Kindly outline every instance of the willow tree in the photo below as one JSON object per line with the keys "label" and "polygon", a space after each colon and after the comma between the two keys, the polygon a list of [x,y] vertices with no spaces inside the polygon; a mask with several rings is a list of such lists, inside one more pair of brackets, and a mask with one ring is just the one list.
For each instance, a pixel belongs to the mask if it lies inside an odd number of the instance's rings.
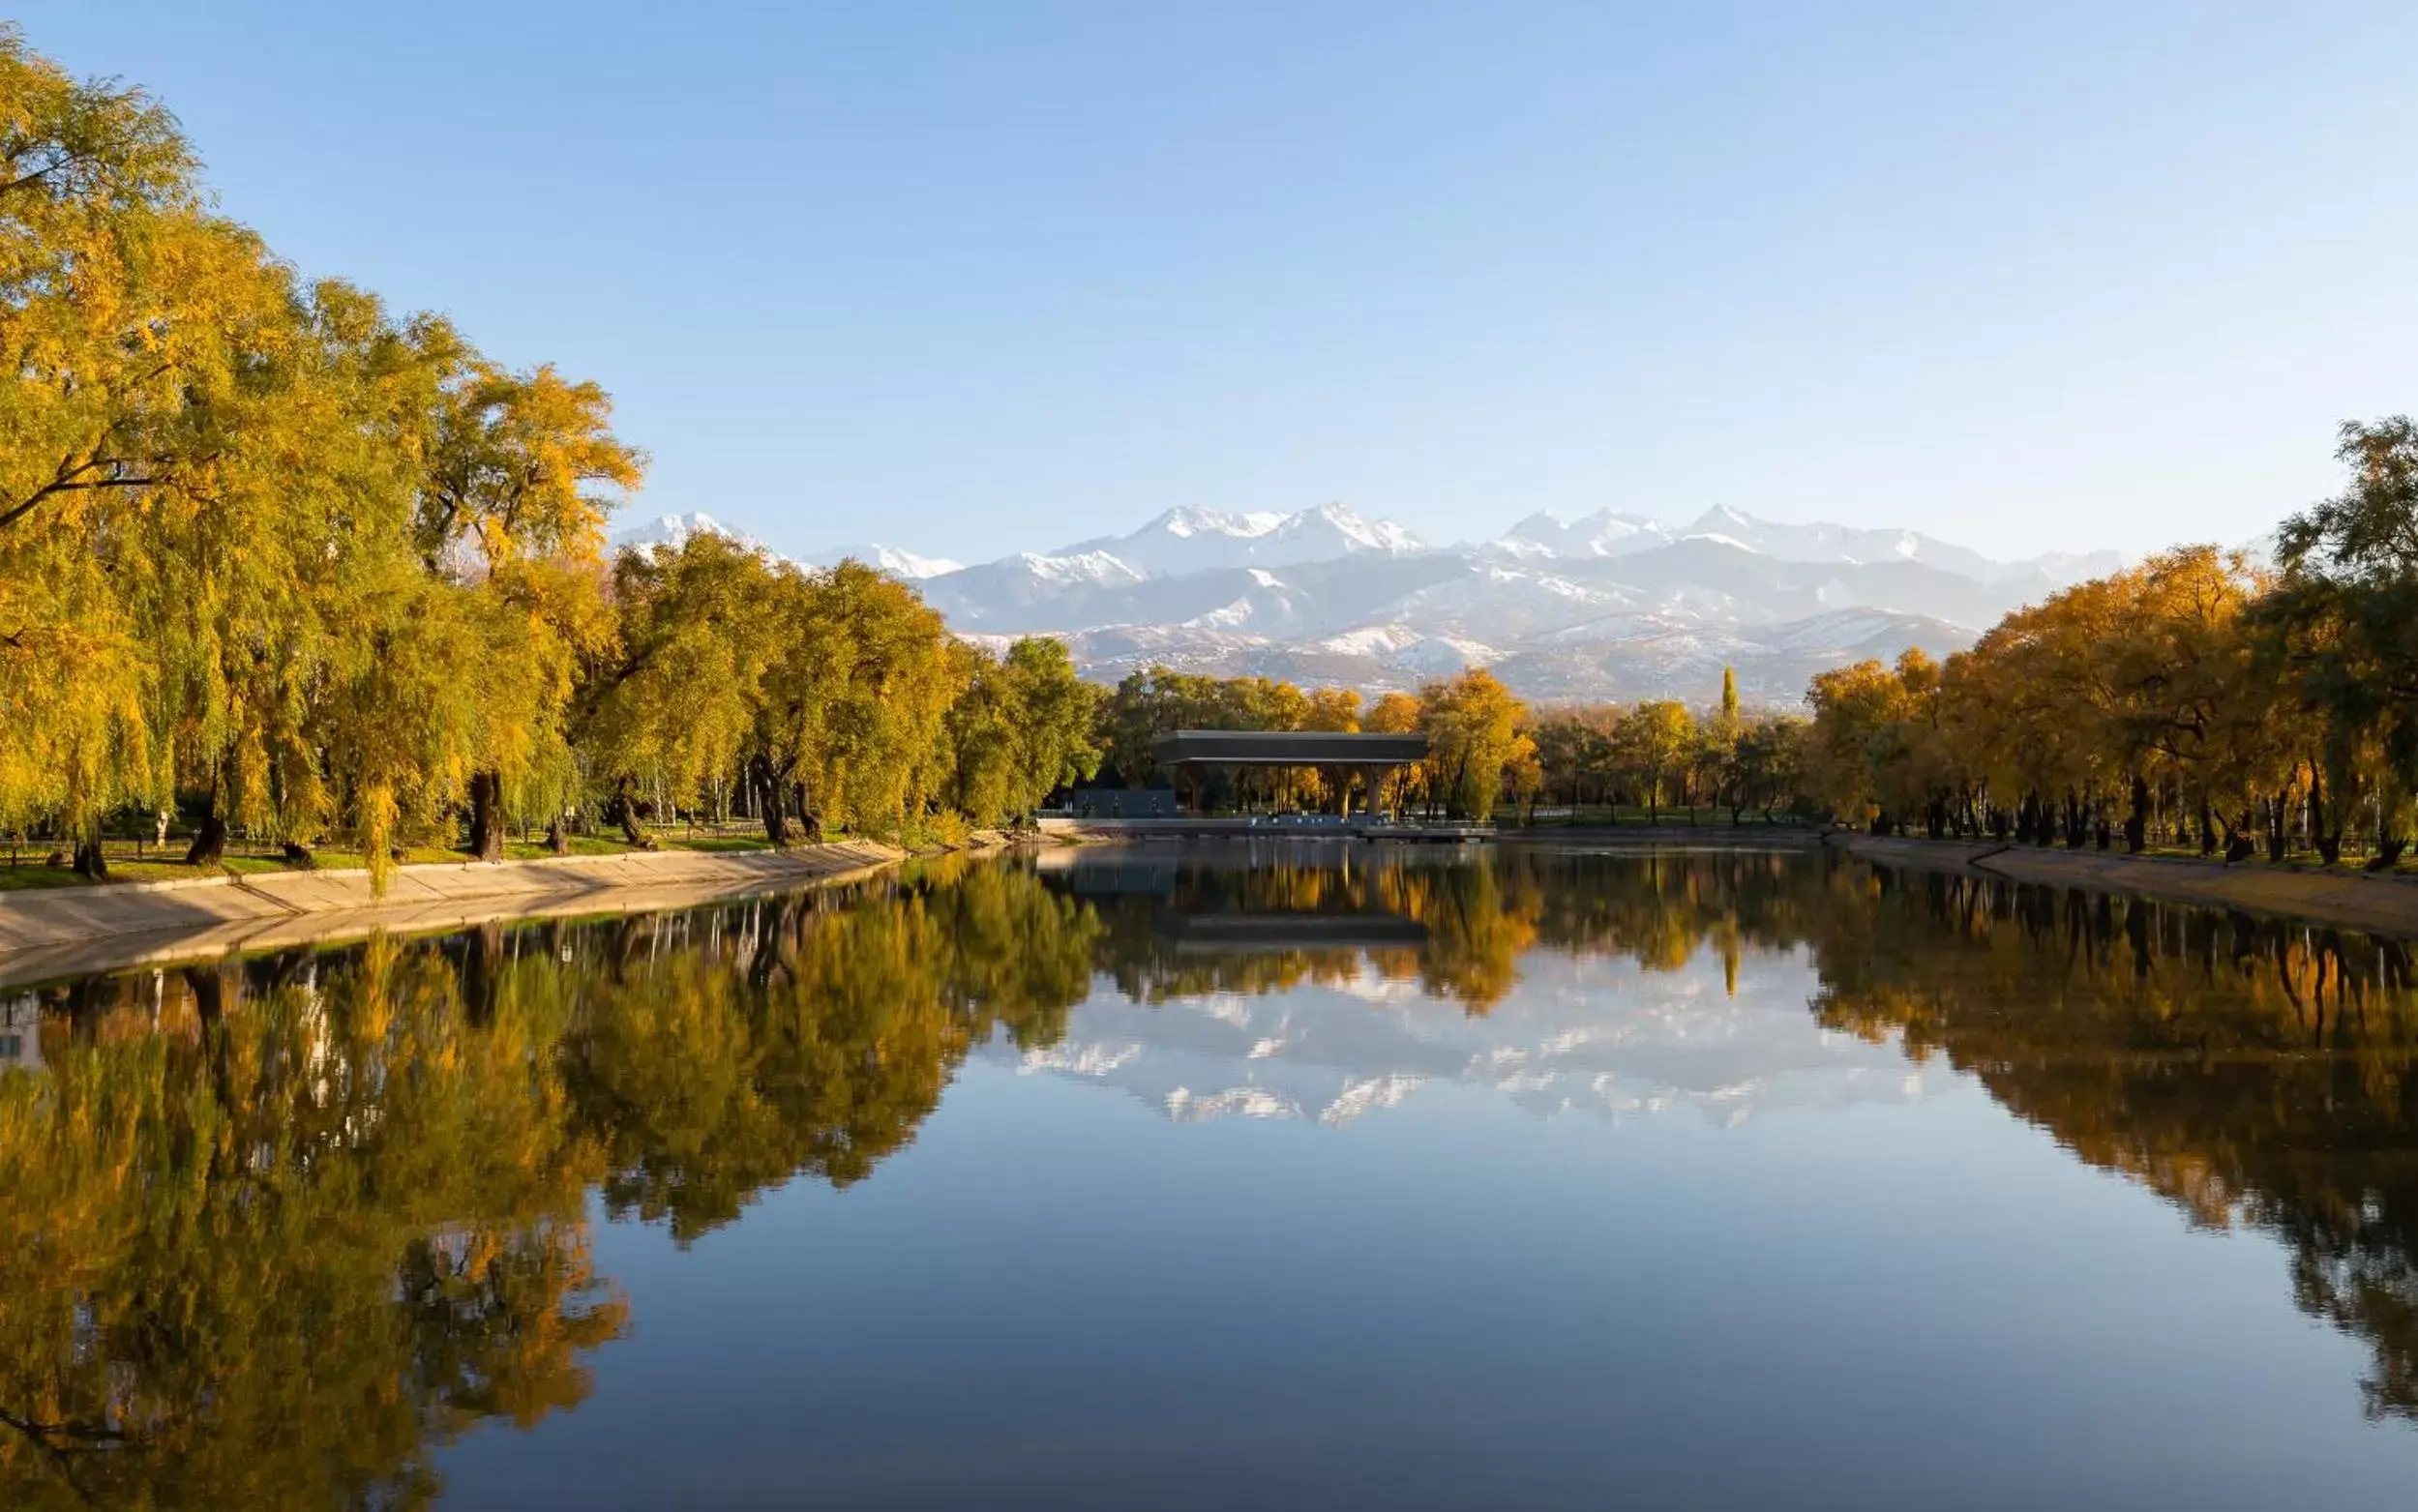
{"label": "willow tree", "polygon": [[12,371],[9,403],[0,406],[0,823],[58,813],[75,837],[78,868],[101,874],[100,818],[122,800],[162,798],[167,770],[153,718],[151,668],[133,614],[149,587],[135,526],[164,488],[208,462],[222,439],[225,399],[243,376],[229,326],[242,324],[262,297],[256,247],[206,212],[192,151],[170,116],[145,94],[111,83],[79,81],[26,49],[15,27],[0,27],[0,341]]}
{"label": "willow tree", "polygon": [[414,531],[427,570],[477,601],[478,655],[457,667],[475,709],[464,795],[469,807],[469,852],[478,859],[500,860],[507,814],[563,806],[576,776],[564,724],[580,656],[605,646],[611,632],[601,594],[604,524],[620,492],[636,489],[643,476],[644,457],[610,430],[610,397],[594,382],[572,382],[546,366],[516,374],[467,352],[441,384],[424,439],[427,466],[415,510]]}
{"label": "willow tree", "polygon": [[1104,755],[1091,737],[1102,690],[1080,677],[1065,644],[1053,638],[1028,637],[1011,644],[1003,664],[1006,681],[1015,694],[1018,788],[1013,795],[1014,813],[1030,814],[1054,790],[1092,778]]}
{"label": "willow tree", "polygon": [[850,559],[827,571],[805,573],[784,566],[766,596],[773,656],[765,668],[750,729],[745,773],[770,842],[787,844],[793,818],[813,832],[850,828],[896,835],[919,823],[927,803],[941,799],[952,780],[946,721],[970,669],[952,648],[940,617],[909,585]]}
{"label": "willow tree", "polygon": [[823,821],[874,833],[900,835],[913,829],[945,784],[943,724],[961,686],[943,621],[910,586],[851,559],[817,576],[812,586],[811,637],[802,653],[828,658],[836,670],[822,736],[806,775],[806,787]]}
{"label": "willow tree", "polygon": [[[362,648],[397,578],[419,574],[407,528],[415,480],[406,435],[415,396],[453,344],[449,332],[423,321],[398,327],[372,295],[329,280],[301,294],[288,289],[277,319],[252,344],[245,406],[200,489],[168,488],[151,521],[159,536],[146,640],[163,683],[163,723],[173,728],[177,782],[207,799],[187,861],[216,862],[232,821],[282,841],[297,856],[346,817],[350,787],[329,754],[357,742],[359,732],[330,727],[342,704],[332,681],[368,650],[395,656],[394,646]],[[425,718],[419,704],[354,716],[390,722]]]}
{"label": "willow tree", "polygon": [[[760,552],[702,531],[678,545],[623,550],[615,561],[612,583],[612,639],[587,657],[575,705],[573,735],[591,781],[608,794],[608,807],[632,845],[652,845],[641,826],[638,794],[643,787],[665,791],[676,802],[698,802],[711,783],[733,771],[747,747],[768,670],[778,657],[780,571]],[[550,833],[558,849],[563,840],[558,821]]]}
{"label": "willow tree", "polygon": [[1014,813],[1014,697],[1004,673],[1002,659],[980,646],[960,641],[950,649],[963,688],[946,716],[945,726],[950,751],[949,801],[956,810],[977,824],[999,822]]}
{"label": "willow tree", "polygon": [[951,650],[961,690],[945,717],[951,758],[948,794],[957,811],[978,824],[1001,822],[1030,815],[1055,789],[1093,776],[1102,758],[1092,735],[1101,699],[1099,689],[1082,681],[1064,645],[1055,639],[1028,638],[1015,641],[1001,657],[962,641]]}
{"label": "willow tree", "polygon": [[766,619],[766,642],[771,651],[753,708],[743,778],[768,841],[776,846],[790,843],[792,818],[807,817],[800,773],[819,767],[828,737],[832,714],[842,697],[849,668],[845,660],[830,653],[843,642],[848,628],[830,619],[816,580],[791,564],[782,564],[765,591],[761,608]]}

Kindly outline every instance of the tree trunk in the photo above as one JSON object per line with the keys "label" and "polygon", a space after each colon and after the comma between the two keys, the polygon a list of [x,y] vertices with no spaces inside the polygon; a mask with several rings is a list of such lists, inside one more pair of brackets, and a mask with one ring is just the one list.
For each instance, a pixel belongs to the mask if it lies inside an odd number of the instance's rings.
{"label": "tree trunk", "polygon": [[2237,823],[2228,823],[2224,851],[2225,861],[2230,865],[2249,859],[2255,854],[2257,846],[2253,835],[2254,820],[2253,812],[2246,809],[2241,815]]}
{"label": "tree trunk", "polygon": [[227,837],[225,823],[220,809],[218,788],[214,786],[209,806],[206,810],[184,859],[186,865],[200,867],[217,867],[223,863]]}
{"label": "tree trunk", "polygon": [[2379,792],[2375,800],[2375,823],[2374,853],[2366,864],[2365,870],[2372,872],[2388,872],[2396,866],[2409,844],[2409,838],[2400,830],[2399,821],[2405,810],[2404,806],[2389,802],[2386,793]]}
{"label": "tree trunk", "polygon": [[559,856],[570,853],[570,841],[561,815],[558,811],[551,819],[546,844],[552,853]]}
{"label": "tree trunk", "polygon": [[615,818],[624,835],[626,843],[636,848],[650,850],[656,848],[656,842],[642,826],[636,800],[631,790],[631,780],[625,776],[617,781],[614,797]]}
{"label": "tree trunk", "polygon": [[785,845],[791,841],[779,774],[766,755],[760,752],[750,757],[748,771],[749,780],[758,801],[759,812],[768,842],[775,846]]}
{"label": "tree trunk", "polygon": [[499,862],[503,859],[504,828],[499,774],[488,771],[474,774],[471,779],[469,792],[471,806],[469,818],[468,854],[473,861]]}
{"label": "tree trunk", "polygon": [[2322,774],[2314,761],[2311,765],[2311,782],[2307,817],[2311,839],[2325,864],[2331,866],[2340,861],[2343,838],[2341,805],[2337,805],[2334,824],[2327,823]]}
{"label": "tree trunk", "polygon": [[2138,854],[2146,849],[2149,819],[2150,798],[2148,786],[2143,778],[2136,774],[2132,778],[2132,811],[2123,824],[2128,853]]}

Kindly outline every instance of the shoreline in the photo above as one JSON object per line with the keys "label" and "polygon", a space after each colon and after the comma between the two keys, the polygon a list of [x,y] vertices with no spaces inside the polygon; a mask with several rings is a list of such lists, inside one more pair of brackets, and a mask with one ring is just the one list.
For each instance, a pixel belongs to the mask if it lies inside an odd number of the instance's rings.
{"label": "shoreline", "polygon": [[2294,872],[2171,856],[2149,856],[1979,842],[1888,838],[1836,831],[1821,838],[1823,846],[1876,863],[2020,882],[2154,897],[2201,905],[2284,916],[2398,936],[2418,936],[2418,880],[2348,873]]}
{"label": "shoreline", "polygon": [[204,959],[361,937],[374,933],[428,934],[501,922],[577,915],[652,911],[869,874],[899,862],[907,852],[870,841],[843,841],[772,851],[661,851],[508,861],[408,865],[394,869],[383,899],[373,894],[367,869],[338,869],[125,883],[0,894],[0,987],[14,987],[158,962]]}
{"label": "shoreline", "polygon": [[1040,840],[1068,846],[1213,841],[1264,841],[1413,845],[1555,844],[1664,845],[1693,844],[1769,848],[1812,848],[1820,843],[1822,831],[1809,824],[1729,823],[1691,825],[1667,821],[1657,824],[1506,824],[1478,826],[1449,821],[1432,823],[1282,823],[1238,817],[1121,819],[1093,820],[1055,817],[1042,820]]}

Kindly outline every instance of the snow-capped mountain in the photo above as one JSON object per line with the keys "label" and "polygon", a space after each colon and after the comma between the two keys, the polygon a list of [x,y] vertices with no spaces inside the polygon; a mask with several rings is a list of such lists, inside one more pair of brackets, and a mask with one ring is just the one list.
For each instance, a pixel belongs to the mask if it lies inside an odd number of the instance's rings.
{"label": "snow-capped mountain", "polygon": [[661,516],[619,531],[612,537],[611,543],[613,548],[664,545],[677,549],[695,535],[718,536],[744,548],[761,550],[763,545],[751,536],[724,524],[702,511]]}
{"label": "snow-capped mountain", "polygon": [[1724,506],[1712,509],[1691,522],[1677,527],[1643,516],[1604,511],[1566,523],[1547,514],[1532,515],[1490,545],[1502,555],[1529,560],[1627,555],[1686,540],[1710,540],[1787,562],[1863,565],[1890,562],[1918,562],[1991,583],[2038,576],[2058,585],[2116,571],[2124,562],[2116,552],[2052,553],[2023,561],[2002,563],[1912,530],[1857,528],[1826,523],[1794,524],[1772,521]]}
{"label": "snow-capped mountain", "polygon": [[[761,542],[700,511],[660,516],[615,533],[610,540],[612,548],[665,546],[677,549],[695,535],[719,536],[744,548],[781,559]],[[946,558],[924,556],[873,542],[819,551],[799,561],[802,566],[830,567],[845,559],[855,559],[903,579],[917,581],[965,570],[965,564]]]}
{"label": "snow-capped mountain", "polygon": [[815,552],[802,560],[808,565],[821,567],[835,566],[844,559],[853,559],[865,563],[892,576],[910,581],[918,581],[965,570],[965,564],[948,558],[924,556],[877,543],[865,543]]}
{"label": "snow-capped mountain", "polygon": [[1188,506],[1166,512],[1127,536],[1096,538],[1062,548],[1061,555],[1107,552],[1148,577],[1169,577],[1224,567],[1254,565],[1271,568],[1359,554],[1407,555],[1425,549],[1416,536],[1395,522],[1369,519],[1337,502],[1289,515],[1269,512],[1228,513]]}
{"label": "snow-capped mountain", "polygon": [[[1569,521],[1537,513],[1483,544],[1430,548],[1402,525],[1332,503],[1295,513],[1172,509],[1133,531],[967,566],[881,545],[836,548],[807,558],[821,566],[850,555],[914,582],[961,636],[998,645],[1033,633],[1062,637],[1089,676],[1107,681],[1155,664],[1217,675],[1259,674],[1377,691],[1409,687],[1475,666],[1489,666],[1526,697],[1540,699],[1709,697],[1730,666],[1749,700],[1794,704],[1814,673],[1872,655],[1890,660],[1914,645],[1940,656],[1964,646],[2007,611],[2123,564],[2115,552],[2060,553],[2005,563],[1916,531],[1779,522],[1723,507],[1680,523],[1609,508]],[[701,530],[749,540],[702,514],[664,517],[619,539],[676,543]]]}
{"label": "snow-capped mountain", "polygon": [[1492,544],[1501,554],[1515,558],[1609,557],[1667,545],[1677,536],[1665,522],[1636,515],[1605,510],[1566,523],[1546,512],[1528,517]]}

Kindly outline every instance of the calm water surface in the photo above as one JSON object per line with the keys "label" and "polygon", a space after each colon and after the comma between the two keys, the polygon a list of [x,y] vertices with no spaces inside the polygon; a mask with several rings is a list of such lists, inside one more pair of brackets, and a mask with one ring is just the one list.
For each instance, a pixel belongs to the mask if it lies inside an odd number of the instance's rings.
{"label": "calm water surface", "polygon": [[2403,946],[2177,906],[1893,874],[1798,852],[1431,852],[1242,845],[928,868],[870,885],[670,915],[338,949],[0,993],[0,1506],[323,1506],[2405,1508],[2418,1503],[2418,999]]}

